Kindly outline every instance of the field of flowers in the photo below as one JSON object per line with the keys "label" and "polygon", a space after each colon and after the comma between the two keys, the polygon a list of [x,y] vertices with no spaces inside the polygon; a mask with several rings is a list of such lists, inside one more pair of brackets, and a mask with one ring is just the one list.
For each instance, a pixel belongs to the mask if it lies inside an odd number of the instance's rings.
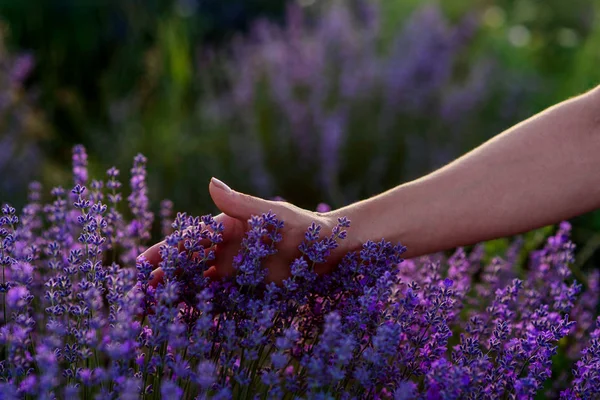
{"label": "field of flowers", "polygon": [[19,213],[9,205],[3,206],[0,221],[1,306],[0,345],[0,392],[4,399],[40,398],[129,399],[145,398],[328,399],[533,399],[537,395],[567,399],[593,399],[600,394],[600,273],[590,275],[585,288],[573,279],[569,266],[575,249],[569,238],[570,224],[563,222],[540,250],[531,252],[525,265],[517,265],[523,241],[515,241],[503,256],[484,263],[484,247],[478,246],[469,253],[460,248],[450,257],[435,255],[403,261],[404,246],[384,241],[364,243],[362,250],[347,254],[331,274],[318,277],[314,270],[344,238],[351,221],[341,217],[332,232],[321,232],[320,225],[309,226],[299,249],[303,255],[290,263],[291,276],[280,285],[265,282],[264,260],[273,255],[285,223],[271,213],[251,217],[239,254],[233,259],[236,276],[216,281],[203,277],[222,239],[223,227],[209,215],[194,217],[179,212],[173,219],[171,202],[165,200],[159,217],[167,238],[160,250],[164,281],[155,288],[149,284],[154,266],[138,256],[148,242],[154,217],[149,208],[145,156],[137,155],[130,171],[130,191],[122,188],[120,171],[111,167],[101,179],[89,179],[85,148],[77,145],[73,151],[73,188],[52,188],[50,202],[45,202],[40,183],[30,184],[29,204]]}
{"label": "field of flowers", "polygon": [[[330,233],[318,225],[307,226],[299,257],[289,265],[290,277],[279,285],[264,282],[266,264],[282,238],[280,216],[270,213],[249,218],[243,246],[233,262],[236,275],[215,282],[204,277],[222,240],[224,227],[206,213],[215,208],[203,182],[216,175],[243,191],[265,197],[279,195],[303,208],[346,205],[431,171],[537,111],[599,83],[600,3],[585,0],[533,2],[529,0],[451,0],[443,1],[331,0],[132,1],[106,0],[101,8],[81,7],[78,1],[8,0],[0,6],[0,399],[546,399],[600,399],[600,212],[526,234],[406,260],[402,243],[367,242],[360,251],[347,253],[331,274],[319,276],[314,271],[345,238],[352,221],[342,218]],[[154,266],[138,255],[166,237],[160,252],[165,280],[156,287],[150,285]]]}

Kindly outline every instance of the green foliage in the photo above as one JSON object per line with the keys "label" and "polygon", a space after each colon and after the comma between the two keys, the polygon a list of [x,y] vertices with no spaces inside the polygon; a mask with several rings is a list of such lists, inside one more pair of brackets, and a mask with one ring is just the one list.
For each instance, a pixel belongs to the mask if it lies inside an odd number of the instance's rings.
{"label": "green foliage", "polygon": [[12,199],[22,202],[26,200],[24,195],[28,182],[36,178],[42,166],[42,148],[39,143],[51,136],[51,130],[44,115],[37,106],[35,93],[25,88],[24,84],[35,62],[29,54],[12,54],[5,49],[2,32],[0,29],[0,195],[11,194]]}
{"label": "green foliage", "polygon": [[[300,159],[287,136],[296,126],[272,92],[274,72],[265,71],[254,83],[252,104],[246,108],[230,104],[226,99],[250,66],[236,61],[237,47],[230,42],[239,32],[247,32],[257,18],[266,17],[280,25],[284,20],[286,1],[265,0],[241,1],[126,0],[86,1],[7,0],[0,3],[0,13],[12,52],[31,50],[37,64],[24,89],[39,92],[38,106],[46,115],[34,118],[49,121],[55,133],[50,141],[47,134],[27,136],[25,142],[44,149],[44,167],[38,176],[48,187],[64,180],[68,173],[56,165],[66,165],[72,143],[84,143],[91,151],[90,168],[100,174],[100,165],[114,164],[126,171],[129,159],[140,150],[150,157],[149,176],[152,198],[173,197],[176,208],[196,213],[215,211],[205,189],[211,175],[219,176],[235,188],[269,197],[278,195],[309,208],[325,198],[335,206],[370,195],[431,170],[533,113],[599,83],[600,2],[584,0],[563,1],[507,0],[397,1],[371,0],[303,2],[307,26],[314,26],[333,4],[350,4],[357,15],[371,7],[379,8],[377,39],[369,43],[380,64],[389,59],[400,36],[417,44],[429,31],[405,33],[414,12],[427,5],[441,6],[450,26],[458,26],[467,16],[481,22],[466,47],[456,52],[448,83],[440,86],[429,109],[436,110],[451,93],[469,86],[478,70],[489,70],[482,78],[486,92],[462,117],[450,123],[436,115],[400,110],[385,130],[378,126],[386,104],[381,92],[386,80],[348,101],[340,98],[339,75],[347,63],[335,61],[336,51],[345,50],[343,42],[329,53],[323,79],[331,88],[319,108],[328,113],[344,108],[348,117],[338,173],[324,185],[318,178],[322,172],[319,161]],[[595,214],[576,220],[574,236],[582,244],[600,227],[600,218]],[[313,80],[307,85],[296,85],[293,93],[299,103],[306,105],[318,86]],[[260,153],[262,159],[258,161],[234,149],[237,142],[254,157]],[[251,177],[252,167],[269,178],[263,183]],[[319,138],[316,125],[307,126],[305,135]],[[368,165],[375,160],[383,160],[383,170]],[[18,204],[24,200],[10,195],[4,197]]]}

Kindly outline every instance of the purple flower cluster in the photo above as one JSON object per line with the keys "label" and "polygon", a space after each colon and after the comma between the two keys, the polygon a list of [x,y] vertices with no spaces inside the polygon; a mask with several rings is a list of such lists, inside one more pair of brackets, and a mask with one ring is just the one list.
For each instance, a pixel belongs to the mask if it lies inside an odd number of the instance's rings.
{"label": "purple flower cluster", "polygon": [[[172,203],[164,201],[161,208],[161,228],[167,235],[160,251],[164,280],[156,288],[150,285],[153,267],[146,259],[131,259],[147,242],[154,217],[148,207],[144,156],[135,157],[128,213],[118,211],[122,200],[117,170],[110,168],[105,179],[88,181],[85,149],[78,145],[73,151],[74,188],[69,192],[57,187],[51,191],[53,202],[42,204],[40,184],[30,185],[30,202],[18,217],[15,209],[4,205],[0,219],[1,316],[0,335],[0,392],[3,398],[79,398],[112,399],[123,398],[214,399],[245,398],[376,399],[528,399],[552,393],[565,399],[593,399],[600,389],[600,320],[595,316],[598,303],[598,275],[591,275],[586,290],[572,278],[569,266],[573,259],[573,246],[569,239],[570,225],[563,223],[542,249],[532,252],[525,268],[516,268],[519,240],[501,257],[486,263],[481,245],[469,253],[460,248],[450,257],[432,255],[415,260],[402,260],[405,247],[384,241],[365,243],[360,251],[347,253],[331,274],[319,276],[314,271],[345,238],[351,222],[342,217],[330,233],[312,223],[299,246],[300,256],[290,264],[290,276],[280,285],[266,282],[265,261],[277,252],[284,224],[273,212],[252,217],[234,264],[236,275],[216,282],[204,277],[223,238],[224,226],[209,216],[195,217],[180,213],[171,221]],[[558,353],[574,362],[572,375],[552,371]],[[578,343],[566,344],[573,337]]]}

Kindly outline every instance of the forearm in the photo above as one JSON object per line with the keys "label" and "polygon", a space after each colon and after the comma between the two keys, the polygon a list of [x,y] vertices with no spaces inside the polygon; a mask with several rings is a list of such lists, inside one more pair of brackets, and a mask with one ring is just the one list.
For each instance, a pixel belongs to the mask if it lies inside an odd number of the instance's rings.
{"label": "forearm", "polygon": [[527,231],[584,213],[600,206],[600,89],[593,91],[555,106],[521,123],[499,135],[467,154],[435,172],[371,198],[332,212],[334,216],[346,215],[352,221],[351,234],[359,241],[385,239],[401,243],[408,247],[407,257],[411,257]]}

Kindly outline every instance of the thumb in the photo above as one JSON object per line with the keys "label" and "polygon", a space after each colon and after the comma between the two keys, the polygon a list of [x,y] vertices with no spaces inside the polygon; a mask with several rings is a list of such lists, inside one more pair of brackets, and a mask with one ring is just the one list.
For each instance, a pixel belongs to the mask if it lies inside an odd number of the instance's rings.
{"label": "thumb", "polygon": [[253,215],[259,215],[267,212],[271,210],[275,212],[279,211],[280,207],[277,203],[234,191],[224,183],[218,179],[213,177],[210,182],[209,186],[209,190],[212,200],[220,211],[229,216],[241,220],[246,221]]}

